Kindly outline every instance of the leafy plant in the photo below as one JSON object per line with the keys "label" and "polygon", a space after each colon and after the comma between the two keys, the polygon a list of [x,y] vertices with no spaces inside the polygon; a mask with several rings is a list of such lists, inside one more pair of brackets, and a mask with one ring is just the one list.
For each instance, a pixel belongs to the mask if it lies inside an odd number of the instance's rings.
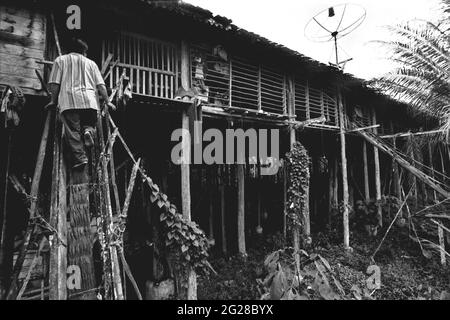
{"label": "leafy plant", "polygon": [[259,279],[258,281],[264,292],[261,298],[263,300],[305,300],[316,299],[335,300],[353,298],[353,293],[347,295],[328,262],[325,258],[318,254],[313,254],[309,255],[306,251],[300,250],[304,260],[302,264],[301,271],[297,269],[295,261],[294,252],[292,248],[278,250],[273,252],[267,256],[264,262],[264,266],[268,274],[264,280]]}
{"label": "leafy plant", "polygon": [[303,226],[303,217],[305,216],[307,208],[309,183],[310,177],[310,170],[309,172],[310,160],[307,151],[302,144],[296,142],[290,152],[286,154],[289,177],[289,184],[287,192],[287,209],[288,225],[290,228]]}
{"label": "leafy plant", "polygon": [[425,21],[413,21],[403,24],[386,27],[395,35],[395,40],[389,41],[377,41],[390,50],[390,59],[399,64],[397,69],[377,79],[372,83],[374,87],[397,99],[410,105],[415,113],[436,119],[441,120],[441,128],[447,131],[450,127],[450,112],[448,107],[450,103],[450,41],[448,23],[450,16],[450,2],[446,0],[444,4],[443,16],[444,23],[438,25]]}
{"label": "leafy plant", "polygon": [[207,260],[208,256],[209,243],[205,234],[195,222],[186,220],[177,210],[176,206],[169,201],[167,195],[161,192],[158,186],[148,177],[143,176],[150,188],[150,198],[151,202],[156,204],[162,211],[160,218],[165,236],[165,244],[171,254],[176,257],[179,263],[175,266],[179,269],[189,267],[191,267],[199,272],[206,272],[211,267]]}

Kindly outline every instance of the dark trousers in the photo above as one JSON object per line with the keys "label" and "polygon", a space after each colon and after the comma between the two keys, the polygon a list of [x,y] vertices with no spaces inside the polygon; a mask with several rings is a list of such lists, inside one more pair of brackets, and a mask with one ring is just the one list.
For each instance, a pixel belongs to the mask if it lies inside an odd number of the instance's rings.
{"label": "dark trousers", "polygon": [[65,131],[65,140],[70,152],[70,158],[72,166],[85,162],[88,160],[83,139],[83,134],[86,129],[94,131],[97,121],[97,111],[92,109],[71,109],[63,112],[62,114]]}

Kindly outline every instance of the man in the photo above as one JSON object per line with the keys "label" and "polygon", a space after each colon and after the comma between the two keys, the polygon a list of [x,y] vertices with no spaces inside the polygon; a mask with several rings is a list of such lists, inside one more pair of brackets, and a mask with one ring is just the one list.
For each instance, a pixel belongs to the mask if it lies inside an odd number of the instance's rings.
{"label": "man", "polygon": [[114,110],[115,106],[109,102],[105,84],[98,67],[95,62],[86,57],[88,47],[86,43],[79,39],[72,39],[68,44],[67,49],[69,53],[58,57],[54,62],[49,81],[49,90],[51,94],[51,101],[47,107],[55,106],[59,105],[59,110],[64,124],[65,132],[65,139],[71,153],[72,168],[81,168],[88,163],[85,147],[91,147],[94,143],[93,137],[94,129],[100,109],[100,101],[107,104],[107,106]]}

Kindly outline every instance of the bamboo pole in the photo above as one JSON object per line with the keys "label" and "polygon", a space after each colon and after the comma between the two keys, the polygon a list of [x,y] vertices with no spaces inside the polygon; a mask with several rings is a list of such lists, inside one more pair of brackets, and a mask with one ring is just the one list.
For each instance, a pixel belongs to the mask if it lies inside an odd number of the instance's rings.
{"label": "bamboo pole", "polygon": [[[114,298],[118,300],[123,300],[123,291],[121,278],[120,273],[120,269],[117,251],[116,247],[109,242],[113,225],[113,216],[111,202],[111,198],[109,184],[109,174],[106,156],[103,154],[100,159],[101,163],[102,171],[101,169],[103,187],[105,206],[106,211],[105,213],[105,233],[107,241],[110,258],[112,275],[113,286],[114,294]],[[103,131],[102,117],[100,116],[98,119],[98,126],[97,130],[99,134],[100,150],[105,150]]]}
{"label": "bamboo pole", "polygon": [[[415,175],[410,173],[412,176],[412,186],[413,188],[412,195],[414,202],[414,206],[417,207],[418,203],[418,196],[417,179]],[[411,151],[409,155],[413,161],[415,160],[415,156],[413,151],[411,148]],[[412,136],[408,137],[408,143],[410,144],[414,143],[413,139],[414,137],[415,136]]]}
{"label": "bamboo pole", "polygon": [[287,185],[288,183],[287,178],[287,174],[286,165],[284,165],[282,169],[283,171],[283,201],[284,205],[283,212],[283,236],[285,240],[287,236],[287,192],[288,188]]}
{"label": "bamboo pole", "polygon": [[368,135],[363,132],[358,133],[374,146],[376,150],[378,149],[384,152],[391,157],[393,157],[399,165],[412,174],[418,179],[427,185],[435,190],[439,193],[446,198],[450,198],[450,192],[443,189],[433,181],[430,178],[430,177],[409,163],[409,162],[402,158],[397,156],[390,148],[383,144],[378,142],[376,139]]}
{"label": "bamboo pole", "polygon": [[370,196],[369,177],[368,163],[367,150],[367,142],[363,140],[363,159],[364,179],[364,191],[365,201],[368,202],[370,201]]}
{"label": "bamboo pole", "polygon": [[334,164],[333,175],[333,181],[334,179],[333,187],[333,191],[334,207],[337,208],[338,204],[338,186],[339,188],[338,179],[338,160],[335,156],[333,163]]}
{"label": "bamboo pole", "polygon": [[[127,191],[123,207],[123,211],[120,215],[121,225],[125,225],[128,214],[128,211],[131,200],[132,195],[138,170],[140,166],[140,159],[134,164],[127,189]],[[132,284],[133,287],[138,298],[138,300],[142,300],[142,296],[140,292],[137,284],[129,266],[126,260],[123,248],[123,240],[121,236],[120,242],[122,246],[118,248],[121,261],[124,272],[127,276]],[[124,285],[127,283],[124,277]],[[122,231],[119,232],[124,232],[124,227]]]}
{"label": "bamboo pole", "polygon": [[39,243],[39,246],[34,257],[33,258],[31,265],[29,267],[27,274],[20,290],[17,296],[17,300],[21,300],[22,297],[26,289],[28,284],[31,277],[32,272],[34,269],[37,263],[37,261],[40,255],[42,250],[45,243],[44,238],[42,238]]}
{"label": "bamboo pole", "polygon": [[7,205],[9,177],[10,163],[11,158],[12,142],[12,133],[10,129],[8,129],[7,138],[6,165],[5,168],[4,185],[3,212],[2,217],[1,224],[0,251],[0,299],[3,299],[6,293],[7,288],[9,280],[8,278],[9,271],[10,271],[8,266],[11,261],[12,257],[8,252],[13,248],[9,248],[8,243],[8,230],[9,218]]}
{"label": "bamboo pole", "polygon": [[[381,228],[383,224],[382,217],[381,196],[382,198],[381,191],[381,179],[380,160],[379,155],[378,148],[374,147],[374,153],[375,175],[375,186],[376,190],[377,212],[378,224]],[[376,119],[376,112],[374,109],[372,112],[372,124],[376,124],[377,120]],[[378,131],[377,128],[374,128],[373,131],[376,135]]]}
{"label": "bamboo pole", "polygon": [[[399,166],[394,160],[392,161],[393,167],[395,194],[396,197],[401,200],[402,199],[402,195],[401,192],[402,188],[400,178]],[[393,138],[393,146],[395,150],[396,148],[396,140],[397,139]]]}
{"label": "bamboo pole", "polygon": [[440,250],[440,259],[441,265],[445,266],[446,264],[445,244],[444,235],[444,231],[441,224],[439,224],[438,227],[438,234]]}
{"label": "bamboo pole", "polygon": [[17,291],[17,279],[21,271],[31,237],[35,229],[35,225],[32,220],[35,216],[37,207],[37,200],[43,167],[46,154],[49,130],[52,114],[51,110],[46,111],[46,115],[37,158],[31,187],[30,198],[30,206],[28,219],[24,239],[20,247],[18,256],[15,263],[11,279],[10,289],[8,291],[7,300],[13,299]]}
{"label": "bamboo pole", "polygon": [[349,196],[347,174],[347,168],[346,145],[345,131],[344,112],[344,108],[342,98],[340,91],[338,91],[338,103],[340,126],[341,154],[342,168],[342,176],[343,198],[343,215],[344,245],[345,250],[350,248],[349,239],[350,241],[349,228]]}
{"label": "bamboo pole", "polygon": [[329,202],[328,217],[328,226],[331,227],[331,213],[334,206],[334,162],[335,158],[334,157],[330,157],[328,162],[329,188],[329,194],[328,198]]}
{"label": "bamboo pole", "polygon": [[[428,143],[428,150],[429,166],[431,169],[431,176],[434,180],[434,169],[433,158],[433,154],[432,150],[431,145],[432,144]],[[436,189],[435,191],[433,188],[433,203],[435,203],[437,199]]]}
{"label": "bamboo pole", "polygon": [[213,241],[215,242],[214,235],[214,202],[213,195],[214,197],[213,190],[211,187],[211,192],[209,202],[209,240],[211,241],[210,243],[214,246]]}

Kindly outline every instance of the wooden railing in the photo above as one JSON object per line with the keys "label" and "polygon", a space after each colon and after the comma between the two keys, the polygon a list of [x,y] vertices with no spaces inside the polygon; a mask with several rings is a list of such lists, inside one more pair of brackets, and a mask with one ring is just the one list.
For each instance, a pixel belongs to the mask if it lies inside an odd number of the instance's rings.
{"label": "wooden railing", "polygon": [[133,93],[141,95],[162,98],[173,99],[178,86],[178,57],[177,46],[174,44],[153,39],[140,35],[128,33],[119,33],[115,39],[109,40],[103,42],[102,57],[102,61],[105,61],[109,53],[113,54],[113,61],[118,60],[108,80],[109,87],[114,87],[123,72],[129,77]]}
{"label": "wooden railing", "polygon": [[296,80],[294,83],[294,89],[295,113],[298,121],[302,121],[316,118],[325,117],[326,120],[325,125],[337,128],[339,125],[337,109],[337,102],[331,91],[327,92],[324,90],[318,90],[309,86],[307,81]]}
{"label": "wooden railing", "polygon": [[216,49],[207,48],[203,46],[191,46],[191,76],[192,82],[206,103],[215,106],[225,106],[262,111],[270,113],[283,114],[287,114],[286,91],[287,84],[285,75],[273,69],[255,63],[239,57],[231,57],[225,54],[218,54]]}
{"label": "wooden railing", "polygon": [[[281,115],[287,115],[288,81],[289,75],[270,67],[260,65],[243,58],[217,53],[218,49],[205,46],[198,45],[191,47],[191,81],[206,104],[213,106],[223,106],[261,111]],[[322,117],[326,118],[325,126],[337,128],[338,124],[337,104],[332,92],[309,87],[307,83],[300,81],[294,81],[294,88],[295,114],[298,120],[302,121]]]}

